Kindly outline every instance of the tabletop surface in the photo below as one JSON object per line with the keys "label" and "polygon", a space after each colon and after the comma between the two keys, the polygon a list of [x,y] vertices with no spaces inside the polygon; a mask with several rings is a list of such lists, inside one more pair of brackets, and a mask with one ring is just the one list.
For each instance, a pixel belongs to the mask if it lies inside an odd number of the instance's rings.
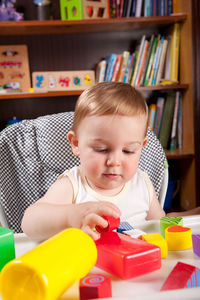
{"label": "tabletop surface", "polygon": [[[163,259],[161,269],[155,271],[150,273],[127,280],[122,280],[96,267],[93,268],[90,273],[97,274],[104,274],[112,280],[112,296],[118,300],[126,299],[143,300],[147,299],[150,300],[154,300],[161,299],[161,293],[162,293],[162,300],[169,299],[177,299],[186,300],[200,299],[200,288],[196,288],[159,292],[164,282],[178,261],[193,265],[200,268],[200,257],[194,254],[192,249],[187,250],[177,251],[168,251],[168,255],[167,258]],[[16,257],[19,257],[33,248],[38,244],[23,234],[15,234],[15,243]],[[191,228],[193,234],[200,234],[200,215],[197,216],[183,217],[183,225]],[[146,221],[145,223],[138,226],[139,229],[147,233],[160,233],[160,220],[155,221]],[[67,291],[65,293],[60,299],[79,299],[78,292],[78,283],[77,283]]]}

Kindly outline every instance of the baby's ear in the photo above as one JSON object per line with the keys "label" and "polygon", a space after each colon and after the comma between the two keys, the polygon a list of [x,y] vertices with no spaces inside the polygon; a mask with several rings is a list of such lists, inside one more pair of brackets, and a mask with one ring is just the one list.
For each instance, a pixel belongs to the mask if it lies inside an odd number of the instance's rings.
{"label": "baby's ear", "polygon": [[78,140],[76,135],[74,131],[69,131],[67,135],[67,138],[71,145],[72,149],[73,152],[75,156],[79,156],[80,155],[78,145]]}

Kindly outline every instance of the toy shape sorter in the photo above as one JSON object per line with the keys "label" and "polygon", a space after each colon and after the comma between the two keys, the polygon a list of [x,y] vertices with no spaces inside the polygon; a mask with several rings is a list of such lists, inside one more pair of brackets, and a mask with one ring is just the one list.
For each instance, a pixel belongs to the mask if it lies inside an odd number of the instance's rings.
{"label": "toy shape sorter", "polygon": [[168,253],[168,248],[166,240],[163,237],[163,236],[158,233],[153,233],[155,234],[143,234],[141,237],[141,239],[147,242],[155,245],[159,247],[160,247],[161,251],[161,258],[166,258]]}
{"label": "toy shape sorter", "polygon": [[99,274],[88,274],[88,275],[80,280],[79,285],[80,300],[94,299],[101,298],[105,298],[112,297],[111,282],[111,280],[107,277],[103,275]]}
{"label": "toy shape sorter", "polygon": [[161,234],[165,239],[165,229],[171,226],[176,225],[181,225],[182,227],[183,223],[183,218],[179,217],[162,217],[160,220],[160,230]]}
{"label": "toy shape sorter", "polygon": [[166,228],[165,232],[165,236],[168,247],[168,250],[183,250],[187,249],[192,248],[192,232],[191,228],[186,227],[177,225],[176,225]]}
{"label": "toy shape sorter", "polygon": [[193,251],[194,253],[200,257],[200,234],[192,234]]}
{"label": "toy shape sorter", "polygon": [[12,230],[8,228],[0,227],[0,266],[0,272],[4,266],[10,261],[14,259],[15,259],[15,249],[14,238],[14,234]]}
{"label": "toy shape sorter", "polygon": [[169,275],[163,285],[161,289],[161,291],[186,288],[196,287],[200,287],[200,269],[194,266],[180,262],[178,262]]}
{"label": "toy shape sorter", "polygon": [[60,0],[60,6],[61,20],[82,20],[83,18],[83,11],[82,0]]}

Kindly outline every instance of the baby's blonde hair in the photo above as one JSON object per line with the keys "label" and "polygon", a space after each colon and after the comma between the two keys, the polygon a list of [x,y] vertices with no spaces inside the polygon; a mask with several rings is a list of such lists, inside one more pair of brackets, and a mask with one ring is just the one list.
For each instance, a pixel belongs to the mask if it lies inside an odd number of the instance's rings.
{"label": "baby's blonde hair", "polygon": [[101,82],[85,90],[80,96],[76,104],[74,116],[74,120],[72,128],[73,131],[76,132],[81,122],[85,117],[90,116],[117,115],[128,116],[144,115],[148,116],[148,110],[146,102],[142,95],[133,87],[129,84],[118,82]]}

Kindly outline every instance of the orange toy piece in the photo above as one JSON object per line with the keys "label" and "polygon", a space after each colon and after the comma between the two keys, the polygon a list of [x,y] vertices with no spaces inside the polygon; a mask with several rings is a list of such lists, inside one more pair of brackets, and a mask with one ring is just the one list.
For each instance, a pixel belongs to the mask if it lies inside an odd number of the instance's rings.
{"label": "orange toy piece", "polygon": [[153,233],[155,234],[143,234],[141,237],[141,239],[151,244],[153,244],[159,247],[160,247],[161,251],[161,258],[166,258],[168,253],[168,249],[166,240],[164,239],[162,235],[158,233]]}
{"label": "orange toy piece", "polygon": [[80,296],[80,300],[94,299],[99,298],[105,298],[112,297],[111,286],[111,280],[105,276],[104,275],[96,274],[90,274],[80,280],[79,285]]}
{"label": "orange toy piece", "polygon": [[166,228],[165,232],[165,236],[168,246],[168,250],[183,250],[187,249],[192,248],[192,232],[191,228],[186,227],[178,225],[174,225],[176,226],[173,226]]}

